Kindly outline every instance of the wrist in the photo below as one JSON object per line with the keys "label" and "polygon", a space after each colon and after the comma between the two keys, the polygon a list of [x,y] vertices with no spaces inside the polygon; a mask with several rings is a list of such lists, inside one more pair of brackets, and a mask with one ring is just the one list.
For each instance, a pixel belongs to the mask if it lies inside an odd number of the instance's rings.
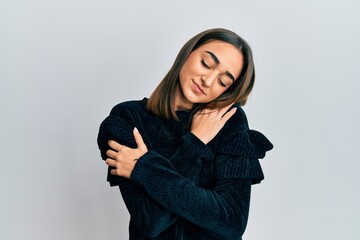
{"label": "wrist", "polygon": [[195,136],[206,145],[209,141],[209,140],[205,138],[207,137],[205,137],[200,134],[195,132],[196,131],[191,131],[191,133]]}

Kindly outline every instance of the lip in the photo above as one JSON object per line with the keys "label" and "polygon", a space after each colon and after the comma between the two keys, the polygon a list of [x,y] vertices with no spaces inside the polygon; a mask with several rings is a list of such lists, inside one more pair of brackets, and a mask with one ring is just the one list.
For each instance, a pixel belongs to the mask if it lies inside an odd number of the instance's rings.
{"label": "lip", "polygon": [[206,95],[203,89],[193,80],[192,79],[194,89],[197,94],[201,94]]}

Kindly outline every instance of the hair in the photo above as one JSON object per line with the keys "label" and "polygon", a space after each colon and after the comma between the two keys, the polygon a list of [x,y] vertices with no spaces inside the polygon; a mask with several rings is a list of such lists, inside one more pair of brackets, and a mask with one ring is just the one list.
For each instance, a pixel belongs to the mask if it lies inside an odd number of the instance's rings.
{"label": "hair", "polygon": [[201,103],[195,104],[191,112],[194,113],[205,108],[219,108],[227,106],[234,103],[242,106],[246,104],[247,99],[253,88],[255,80],[255,71],[251,49],[247,42],[235,33],[229,30],[221,28],[214,28],[201,32],[186,42],[179,52],[171,68],[153,92],[147,102],[147,109],[156,115],[164,117],[168,119],[174,119],[178,120],[176,113],[174,104],[175,98],[175,91],[179,83],[179,74],[181,69],[191,52],[195,50],[202,45],[211,41],[218,40],[228,43],[236,47],[243,54],[243,64],[241,72],[239,76],[227,90],[214,100],[208,103]]}

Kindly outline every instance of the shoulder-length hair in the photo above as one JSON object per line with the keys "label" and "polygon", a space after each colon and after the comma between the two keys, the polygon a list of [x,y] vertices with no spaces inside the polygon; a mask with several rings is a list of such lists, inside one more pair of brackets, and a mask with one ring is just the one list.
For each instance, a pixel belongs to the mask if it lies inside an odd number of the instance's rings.
{"label": "shoulder-length hair", "polygon": [[244,106],[253,88],[255,80],[255,71],[251,49],[247,42],[235,33],[229,30],[221,28],[217,28],[204,31],[198,34],[186,42],[179,52],[171,68],[149,98],[147,104],[147,109],[156,115],[164,117],[168,119],[174,119],[178,120],[174,104],[175,98],[175,92],[176,88],[179,84],[179,74],[182,67],[192,51],[196,50],[197,48],[206,43],[215,40],[219,40],[234,45],[243,55],[243,64],[241,72],[239,76],[227,90],[212,102],[195,104],[192,110],[192,114],[204,108],[219,108],[224,107],[233,103]]}

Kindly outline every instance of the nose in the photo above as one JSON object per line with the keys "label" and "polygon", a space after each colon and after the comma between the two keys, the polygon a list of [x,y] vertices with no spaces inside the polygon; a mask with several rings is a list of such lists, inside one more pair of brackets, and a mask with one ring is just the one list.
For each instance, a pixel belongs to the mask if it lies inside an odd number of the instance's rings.
{"label": "nose", "polygon": [[201,80],[202,86],[207,88],[210,87],[213,83],[213,82],[216,78],[215,74],[211,74],[213,75],[203,75],[201,76]]}

